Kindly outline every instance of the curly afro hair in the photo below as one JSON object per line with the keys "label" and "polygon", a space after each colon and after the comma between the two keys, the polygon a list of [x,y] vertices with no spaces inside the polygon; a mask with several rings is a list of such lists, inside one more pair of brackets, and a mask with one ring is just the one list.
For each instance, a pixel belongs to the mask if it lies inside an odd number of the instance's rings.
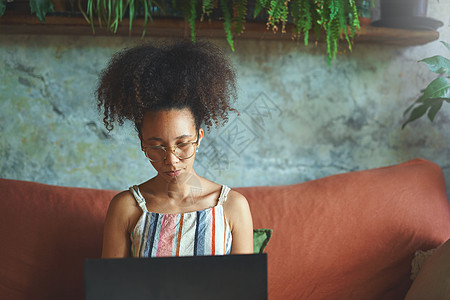
{"label": "curly afro hair", "polygon": [[151,45],[147,44],[124,50],[115,54],[106,69],[102,71],[96,93],[97,103],[99,111],[103,113],[103,121],[108,131],[112,130],[116,121],[120,126],[127,120],[133,121],[139,134],[144,114],[148,111],[158,112],[164,110],[189,108],[192,112],[197,130],[204,124],[209,129],[214,124],[217,128],[228,121],[228,112],[236,110],[230,106],[236,97],[235,71],[231,64],[219,48],[208,42],[200,41],[193,43],[189,41],[183,41],[170,44]]}

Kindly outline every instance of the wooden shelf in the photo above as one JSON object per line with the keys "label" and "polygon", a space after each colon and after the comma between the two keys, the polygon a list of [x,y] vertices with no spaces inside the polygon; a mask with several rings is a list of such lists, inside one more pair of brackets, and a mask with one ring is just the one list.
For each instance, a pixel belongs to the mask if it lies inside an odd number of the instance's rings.
{"label": "wooden shelf", "polygon": [[407,30],[403,29],[389,28],[369,26],[362,26],[358,36],[355,39],[355,43],[372,43],[394,45],[403,46],[407,46],[422,45],[433,41],[439,39],[439,31],[417,30]]}
{"label": "wooden shelf", "polygon": [[[6,13],[0,19],[0,34],[28,34],[51,35],[93,35],[91,27],[84,18],[80,17],[54,16],[47,16],[44,24],[34,16],[15,15]],[[436,31],[414,30],[409,30],[368,26],[362,26],[355,39],[355,43],[367,43],[384,44],[402,46],[422,45],[438,39],[440,34]],[[145,36],[176,37],[189,37],[190,31],[187,23],[181,19],[155,18],[152,23],[149,22]],[[292,40],[292,25],[288,25],[284,34],[280,32],[274,33],[270,30],[267,31],[265,23],[250,22],[246,22],[244,33],[237,37],[239,39],[255,39],[274,40],[279,39],[288,40]],[[217,21],[209,22],[196,22],[196,36],[210,38],[225,38],[223,22]],[[137,19],[133,21],[133,31],[129,33],[127,19],[120,25],[116,34],[120,36],[141,36],[144,22],[143,19]],[[97,22],[95,25],[95,36],[112,36],[115,35],[107,31],[105,27],[99,27]]]}

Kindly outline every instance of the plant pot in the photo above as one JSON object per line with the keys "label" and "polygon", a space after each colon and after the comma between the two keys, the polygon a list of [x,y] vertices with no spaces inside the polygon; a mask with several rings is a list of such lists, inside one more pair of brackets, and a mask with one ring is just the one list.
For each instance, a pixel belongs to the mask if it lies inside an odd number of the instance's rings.
{"label": "plant pot", "polygon": [[426,17],[427,11],[428,0],[380,0],[380,9],[381,19],[403,18],[408,17]]}
{"label": "plant pot", "polygon": [[380,20],[374,22],[370,25],[382,27],[389,27],[406,29],[425,30],[435,30],[443,25],[443,22],[427,17],[427,12],[428,0],[380,0]]}
{"label": "plant pot", "polygon": [[58,12],[65,12],[67,9],[67,5],[65,0],[52,0],[53,6],[55,11]]}
{"label": "plant pot", "polygon": [[357,0],[355,1],[359,17],[358,18],[359,22],[361,26],[366,26],[370,25],[371,21],[371,4],[370,0]]}

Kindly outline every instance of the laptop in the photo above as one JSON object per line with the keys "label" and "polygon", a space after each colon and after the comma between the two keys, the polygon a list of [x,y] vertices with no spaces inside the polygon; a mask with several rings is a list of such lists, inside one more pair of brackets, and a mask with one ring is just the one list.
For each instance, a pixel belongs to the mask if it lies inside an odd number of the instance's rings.
{"label": "laptop", "polygon": [[257,254],[209,256],[169,257],[147,258],[95,259],[86,259],[84,263],[85,300],[94,300],[106,299],[110,300],[127,299],[137,300],[142,299],[185,299],[250,300],[254,299],[261,300],[267,299],[267,253]]}

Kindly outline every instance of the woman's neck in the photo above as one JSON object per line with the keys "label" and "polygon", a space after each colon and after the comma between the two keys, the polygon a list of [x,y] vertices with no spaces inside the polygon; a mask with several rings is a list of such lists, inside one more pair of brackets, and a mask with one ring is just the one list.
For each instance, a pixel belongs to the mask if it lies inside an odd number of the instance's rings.
{"label": "woman's neck", "polygon": [[203,190],[202,186],[201,177],[194,172],[186,174],[168,182],[162,178],[157,176],[154,179],[154,184],[155,192],[159,195],[163,197],[167,197],[175,202],[185,202],[187,201],[192,202],[201,195]]}

